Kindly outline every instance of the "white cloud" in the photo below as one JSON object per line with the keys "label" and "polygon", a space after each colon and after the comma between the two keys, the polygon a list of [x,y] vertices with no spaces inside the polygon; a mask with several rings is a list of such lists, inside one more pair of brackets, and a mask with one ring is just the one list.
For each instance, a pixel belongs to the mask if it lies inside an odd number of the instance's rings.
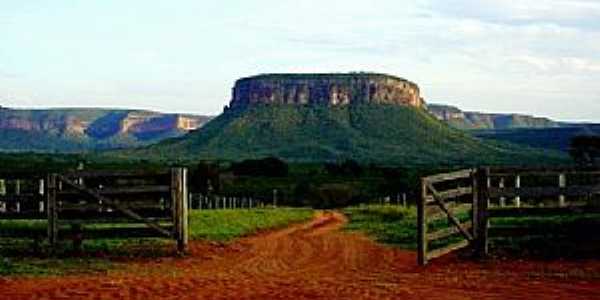
{"label": "white cloud", "polygon": [[538,23],[555,24],[560,26],[575,27],[585,29],[593,28],[598,29],[600,25],[598,21],[600,18],[600,2],[593,0],[546,0],[526,1],[484,0],[430,0],[426,2],[425,7],[438,14],[450,17],[476,19],[496,23],[505,23],[519,25]]}

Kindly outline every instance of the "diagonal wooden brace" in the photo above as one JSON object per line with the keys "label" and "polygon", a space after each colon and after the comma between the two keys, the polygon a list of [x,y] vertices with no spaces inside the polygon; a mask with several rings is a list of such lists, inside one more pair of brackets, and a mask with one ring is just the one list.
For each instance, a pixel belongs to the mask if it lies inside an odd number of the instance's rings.
{"label": "diagonal wooden brace", "polygon": [[466,230],[461,226],[460,222],[448,208],[445,202],[438,192],[433,186],[433,184],[429,183],[427,185],[428,189],[432,192],[435,201],[442,210],[447,214],[448,218],[450,221],[452,223],[457,227],[460,232],[467,240],[472,241],[474,240],[473,236]]}

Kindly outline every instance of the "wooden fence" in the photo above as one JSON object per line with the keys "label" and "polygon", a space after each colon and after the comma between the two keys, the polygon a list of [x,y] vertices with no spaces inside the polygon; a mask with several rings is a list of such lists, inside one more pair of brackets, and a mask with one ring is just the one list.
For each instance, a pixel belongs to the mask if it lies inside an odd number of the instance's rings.
{"label": "wooden fence", "polygon": [[[569,168],[545,168],[541,169],[507,168],[487,168],[480,171],[480,182],[486,184],[480,189],[481,199],[481,211],[479,220],[481,237],[478,242],[477,249],[479,254],[483,256],[488,255],[490,241],[504,238],[530,236],[543,236],[547,238],[584,236],[591,236],[595,234],[600,227],[600,222],[581,224],[576,223],[568,224],[544,222],[547,218],[566,217],[581,217],[587,214],[595,214],[600,213],[600,205],[596,203],[595,196],[600,194],[600,170],[580,170]],[[542,222],[522,222],[524,218],[535,218]],[[509,218],[509,222],[497,222]]]}
{"label": "wooden fence", "polygon": [[76,244],[80,244],[82,239],[146,237],[160,237],[176,239],[178,250],[183,251],[187,248],[188,230],[187,168],[177,168],[161,172],[146,172],[82,171],[56,174],[16,173],[8,173],[0,174],[0,219],[23,220],[45,220],[47,225],[45,233],[33,228],[0,228],[0,236],[40,238],[45,235],[51,245],[55,246],[58,239],[71,238]]}
{"label": "wooden fence", "polygon": [[[418,263],[423,266],[429,260],[471,245],[478,256],[488,256],[490,240],[503,238],[541,235],[551,238],[558,236],[588,235],[600,229],[600,222],[570,225],[545,223],[527,222],[520,222],[519,219],[535,217],[540,218],[570,216],[577,216],[600,213],[600,204],[596,199],[600,192],[600,170],[580,170],[569,168],[482,168],[475,170],[465,170],[422,178],[422,196],[418,202]],[[430,244],[444,245],[436,249],[431,249]],[[509,222],[494,222],[503,218],[510,218]]]}

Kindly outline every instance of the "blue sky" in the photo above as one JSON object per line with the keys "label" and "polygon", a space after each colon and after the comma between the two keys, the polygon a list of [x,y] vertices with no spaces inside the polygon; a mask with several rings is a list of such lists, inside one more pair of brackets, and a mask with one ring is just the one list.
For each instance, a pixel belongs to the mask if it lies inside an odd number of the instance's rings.
{"label": "blue sky", "polygon": [[222,1],[102,0],[93,1],[57,0],[0,1],[0,105],[23,107],[54,107],[75,106],[126,107],[208,114],[219,113],[229,100],[233,82],[240,77],[267,72],[329,72],[372,71],[389,73],[407,78],[419,84],[427,101],[452,104],[468,110],[527,113],[565,120],[600,121],[600,0],[546,0],[526,1],[482,0],[425,0],[409,1],[387,0],[286,0]]}

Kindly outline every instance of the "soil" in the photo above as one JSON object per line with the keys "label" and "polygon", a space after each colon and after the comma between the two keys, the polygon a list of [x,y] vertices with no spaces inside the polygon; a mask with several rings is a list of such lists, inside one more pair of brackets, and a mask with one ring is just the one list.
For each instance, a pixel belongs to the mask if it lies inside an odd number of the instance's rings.
{"label": "soil", "polygon": [[432,262],[426,267],[417,267],[414,252],[381,245],[360,234],[341,230],[347,219],[340,213],[326,212],[319,214],[310,222],[242,239],[230,244],[222,245],[204,242],[191,242],[189,256],[133,261],[123,264],[124,268],[104,274],[94,274],[39,278],[0,278],[0,299],[138,299],[142,300],[157,299],[504,299],[600,299],[600,261],[506,261],[476,262],[449,256]]}

